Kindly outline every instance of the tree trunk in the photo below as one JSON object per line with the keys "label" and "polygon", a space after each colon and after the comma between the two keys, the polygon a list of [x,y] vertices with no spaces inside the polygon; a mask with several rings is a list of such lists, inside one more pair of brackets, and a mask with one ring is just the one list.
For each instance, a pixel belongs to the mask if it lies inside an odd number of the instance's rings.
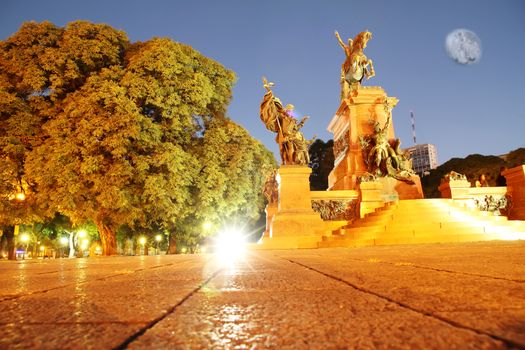
{"label": "tree trunk", "polygon": [[108,256],[117,255],[117,251],[116,236],[115,230],[109,226],[101,222],[97,222],[96,224],[100,235],[102,248],[103,250],[103,255]]}
{"label": "tree trunk", "polygon": [[74,240],[74,236],[73,232],[68,232],[69,236],[69,250],[68,257],[70,258],[74,258],[75,256]]}
{"label": "tree trunk", "polygon": [[176,250],[177,247],[175,235],[172,233],[170,233],[169,236],[168,244],[168,248],[166,252],[166,254],[175,254],[177,253]]}
{"label": "tree trunk", "polygon": [[15,237],[14,230],[14,226],[7,226],[3,228],[3,233],[6,237],[7,242],[7,246],[8,260],[16,260],[16,248],[14,238]]}

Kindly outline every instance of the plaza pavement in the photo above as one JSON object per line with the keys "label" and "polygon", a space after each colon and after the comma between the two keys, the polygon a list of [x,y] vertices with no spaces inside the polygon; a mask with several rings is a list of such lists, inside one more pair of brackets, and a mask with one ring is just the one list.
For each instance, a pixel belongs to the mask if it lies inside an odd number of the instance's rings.
{"label": "plaza pavement", "polygon": [[0,349],[266,349],[486,349],[525,348],[525,242],[486,242],[475,243],[305,250],[253,251],[236,263],[222,263],[212,255],[198,255],[119,257],[0,262],[0,320],[1,324]]}

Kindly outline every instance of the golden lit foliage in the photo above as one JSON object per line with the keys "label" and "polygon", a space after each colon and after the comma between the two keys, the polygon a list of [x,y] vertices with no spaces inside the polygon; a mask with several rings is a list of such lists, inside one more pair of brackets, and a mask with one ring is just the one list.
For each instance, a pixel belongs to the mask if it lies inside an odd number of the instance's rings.
{"label": "golden lit foliage", "polygon": [[[130,43],[125,34],[106,25],[77,21],[61,29],[48,22],[24,24],[18,32],[0,44],[0,113],[2,124],[0,131],[0,156],[7,161],[0,168],[2,180],[13,184],[22,179],[29,184],[40,207],[66,214],[75,224],[93,220],[98,226],[106,254],[115,253],[115,231],[122,224],[139,227],[160,226],[168,229],[180,224],[187,217],[200,218],[206,215],[214,219],[236,213],[256,217],[263,204],[261,189],[265,173],[274,166],[273,156],[243,129],[224,116],[236,76],[220,64],[202,55],[189,46],[164,38],[155,38],[146,42]],[[8,193],[10,189],[0,188],[1,193]]]}

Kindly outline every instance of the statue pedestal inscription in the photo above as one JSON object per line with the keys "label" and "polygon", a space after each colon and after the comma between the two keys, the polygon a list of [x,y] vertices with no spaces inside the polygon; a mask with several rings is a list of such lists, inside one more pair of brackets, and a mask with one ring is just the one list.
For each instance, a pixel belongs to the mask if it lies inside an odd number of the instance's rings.
{"label": "statue pedestal inscription", "polygon": [[317,244],[321,239],[327,228],[326,223],[321,219],[319,214],[313,211],[311,204],[311,197],[309,185],[309,177],[311,173],[311,169],[306,166],[290,165],[282,165],[277,172],[277,180],[279,184],[279,198],[278,209],[273,218],[270,229],[270,237],[264,237],[262,243],[265,248],[285,249],[296,248],[317,248]]}

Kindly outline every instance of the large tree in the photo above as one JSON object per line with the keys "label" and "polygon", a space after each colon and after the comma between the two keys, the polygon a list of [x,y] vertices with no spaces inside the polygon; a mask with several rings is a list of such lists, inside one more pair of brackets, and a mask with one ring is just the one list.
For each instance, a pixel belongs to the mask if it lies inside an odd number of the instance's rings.
{"label": "large tree", "polygon": [[[212,155],[226,145],[214,141],[219,129],[230,130],[234,124],[225,117],[226,107],[231,98],[231,89],[235,79],[234,74],[218,63],[202,55],[189,46],[166,39],[155,38],[146,42],[130,44],[124,33],[108,26],[79,21],[60,28],[46,22],[25,24],[17,33],[2,43],[0,67],[7,91],[20,100],[24,111],[34,127],[34,145],[21,159],[20,166],[28,183],[36,189],[35,198],[44,199],[49,208],[69,216],[75,225],[91,220],[97,225],[105,255],[116,254],[115,231],[123,224],[138,227],[155,227],[173,228],[192,218],[200,218],[203,214],[196,214],[196,205],[209,202],[206,187],[222,195],[221,207],[237,211],[242,207],[251,215],[253,211],[246,201],[260,204],[259,183],[264,175],[257,169],[245,179],[246,173],[227,173],[226,178],[232,187],[237,182],[252,191],[223,190],[223,185],[212,178],[221,172],[226,173],[231,169],[220,169],[208,175],[208,170],[217,166]],[[265,150],[246,133],[236,131],[240,141],[229,150],[249,150],[246,156],[234,155],[239,158],[252,156],[263,170],[270,164]],[[7,111],[6,119],[14,119],[15,113]],[[245,186],[245,181],[252,181],[251,186]],[[224,154],[221,161],[230,157]],[[211,181],[204,184],[202,178]]]}

